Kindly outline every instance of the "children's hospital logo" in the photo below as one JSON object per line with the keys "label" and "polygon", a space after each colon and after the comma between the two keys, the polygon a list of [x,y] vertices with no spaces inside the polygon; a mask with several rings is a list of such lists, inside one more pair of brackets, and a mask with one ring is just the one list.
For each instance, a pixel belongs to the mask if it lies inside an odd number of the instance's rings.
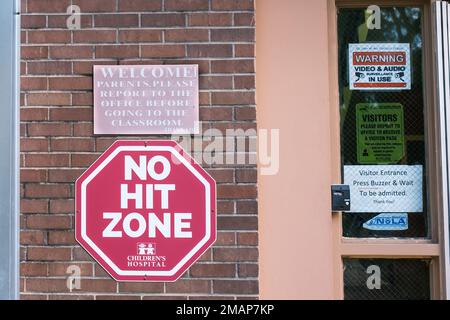
{"label": "children's hospital logo", "polygon": [[140,255],[155,255],[156,253],[156,247],[155,243],[138,243],[137,246],[137,254]]}

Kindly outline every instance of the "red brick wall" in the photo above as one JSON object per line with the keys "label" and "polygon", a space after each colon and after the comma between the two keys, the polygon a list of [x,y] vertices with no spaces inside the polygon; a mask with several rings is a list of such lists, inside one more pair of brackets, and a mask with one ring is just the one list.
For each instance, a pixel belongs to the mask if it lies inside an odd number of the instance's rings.
{"label": "red brick wall", "polygon": [[[97,64],[126,64],[197,63],[200,70],[200,118],[204,123],[203,128],[255,128],[254,23],[254,0],[22,0],[21,109],[21,297],[25,299],[76,299],[129,298],[137,299],[172,298],[189,299],[200,298],[250,298],[258,296],[258,248],[256,165],[236,165],[216,166],[208,169],[218,183],[218,239],[214,246],[176,283],[117,283],[106,274],[74,240],[74,181],[117,137],[94,136],[92,128],[92,65]],[[79,5],[83,14],[81,30],[71,31],[66,28],[66,9],[71,3]],[[70,264],[79,266],[82,272],[81,289],[70,292],[66,286],[67,268]]]}

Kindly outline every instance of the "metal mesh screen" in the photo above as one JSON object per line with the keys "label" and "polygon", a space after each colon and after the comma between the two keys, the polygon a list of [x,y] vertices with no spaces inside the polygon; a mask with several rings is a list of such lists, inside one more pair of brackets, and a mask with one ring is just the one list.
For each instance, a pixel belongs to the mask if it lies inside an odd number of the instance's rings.
{"label": "metal mesh screen", "polygon": [[[401,104],[403,109],[404,150],[403,157],[390,165],[423,165],[423,212],[408,213],[408,230],[369,230],[362,227],[364,223],[376,216],[380,212],[366,213],[343,213],[343,235],[347,237],[428,237],[428,228],[426,186],[426,176],[424,122],[423,74],[422,37],[422,12],[420,8],[404,7],[381,7],[381,29],[368,30],[364,28],[366,23],[365,8],[342,8],[338,10],[339,71],[340,112],[341,120],[341,153],[342,165],[360,165],[357,154],[356,111],[357,105],[362,103],[381,104],[385,103],[396,104]],[[370,43],[409,43],[411,55],[411,75],[412,81],[410,90],[384,91],[362,91],[349,89],[348,60],[349,43]]]}
{"label": "metal mesh screen", "polygon": [[344,299],[349,300],[430,300],[430,283],[429,260],[399,259],[344,259]]}

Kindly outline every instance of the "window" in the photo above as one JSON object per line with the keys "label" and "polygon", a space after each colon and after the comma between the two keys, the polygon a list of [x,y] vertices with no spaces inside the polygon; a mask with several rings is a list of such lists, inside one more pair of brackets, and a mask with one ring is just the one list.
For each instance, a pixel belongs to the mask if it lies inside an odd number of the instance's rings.
{"label": "window", "polygon": [[[359,238],[378,237],[429,237],[429,226],[427,192],[427,170],[424,90],[423,75],[423,10],[419,7],[381,7],[381,29],[368,29],[366,22],[366,7],[359,8],[338,8],[338,46],[341,140],[341,160],[344,183],[350,185],[352,194],[352,207],[357,209],[344,213],[342,218],[343,236]],[[376,172],[374,177],[363,175],[361,171]],[[414,186],[406,186],[409,182]]]}

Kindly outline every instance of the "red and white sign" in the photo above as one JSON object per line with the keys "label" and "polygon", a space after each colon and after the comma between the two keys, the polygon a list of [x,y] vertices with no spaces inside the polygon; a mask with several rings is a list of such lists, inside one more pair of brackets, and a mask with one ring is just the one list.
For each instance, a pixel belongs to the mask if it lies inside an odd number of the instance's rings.
{"label": "red and white sign", "polygon": [[362,43],[360,44],[349,44],[349,84],[351,90],[411,90],[410,50],[409,43]]}
{"label": "red and white sign", "polygon": [[117,281],[176,281],[216,240],[216,182],[175,141],[166,141],[117,141],[104,153],[95,162],[76,182],[76,238],[83,248]]}

